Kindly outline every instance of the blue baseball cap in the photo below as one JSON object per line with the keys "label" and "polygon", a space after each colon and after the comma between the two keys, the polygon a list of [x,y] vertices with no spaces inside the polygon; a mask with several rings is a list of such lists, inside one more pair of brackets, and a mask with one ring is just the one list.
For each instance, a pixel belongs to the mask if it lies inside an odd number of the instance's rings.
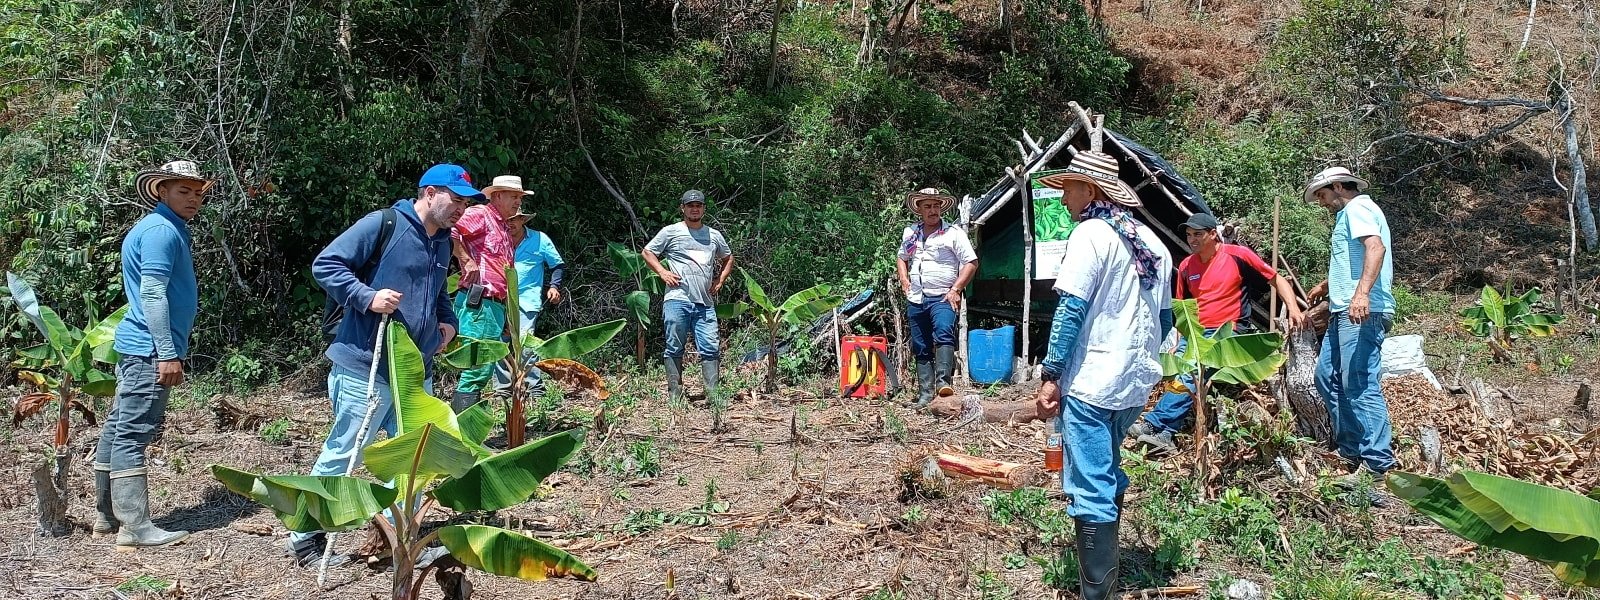
{"label": "blue baseball cap", "polygon": [[453,164],[438,164],[428,169],[417,183],[419,188],[428,186],[443,187],[460,196],[471,198],[483,198],[484,194],[473,186],[470,176],[464,168]]}

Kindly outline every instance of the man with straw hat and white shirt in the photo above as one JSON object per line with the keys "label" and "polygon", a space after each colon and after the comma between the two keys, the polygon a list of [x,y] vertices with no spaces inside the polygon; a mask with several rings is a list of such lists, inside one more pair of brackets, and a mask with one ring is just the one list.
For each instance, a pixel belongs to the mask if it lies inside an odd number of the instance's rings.
{"label": "man with straw hat and white shirt", "polygon": [[1395,463],[1388,409],[1379,383],[1381,348],[1392,323],[1396,304],[1391,291],[1392,275],[1390,232],[1383,212],[1365,192],[1369,183],[1341,167],[1331,167],[1314,176],[1304,190],[1305,201],[1316,203],[1337,216],[1331,235],[1328,279],[1307,292],[1312,303],[1327,297],[1331,316],[1319,356],[1315,380],[1331,419],[1337,450],[1353,471],[1338,482],[1348,486],[1363,478],[1380,479]]}
{"label": "man with straw hat and white shirt", "polygon": [[[481,191],[489,198],[489,203],[468,208],[453,229],[453,253],[461,268],[454,308],[460,324],[459,335],[470,338],[500,340],[505,332],[507,317],[508,282],[504,270],[514,262],[514,246],[509,219],[518,212],[523,196],[533,193],[524,189],[519,176],[501,175]],[[494,365],[490,364],[463,371],[451,400],[451,407],[458,413],[477,403],[482,392],[493,379]]]}
{"label": "man with straw hat and white shirt", "polygon": [[1074,517],[1082,599],[1103,600],[1113,597],[1117,584],[1121,500],[1129,481],[1120,466],[1120,443],[1124,432],[1139,417],[1152,387],[1162,378],[1162,368],[1156,355],[1171,326],[1172,258],[1160,239],[1128,211],[1141,203],[1132,189],[1119,179],[1117,159],[1096,150],[1078,152],[1065,172],[1041,179],[1042,184],[1062,190],[1062,202],[1079,223],[1070,237],[1054,288],[1061,297],[1052,322],[1048,355],[1041,368],[1042,383],[1036,397],[1040,416],[1053,416],[1065,441],[1062,486],[1069,499],[1068,514]]}
{"label": "man with straw hat and white shirt", "polygon": [[129,308],[114,334],[114,348],[120,356],[116,370],[117,392],[96,447],[95,460],[97,519],[93,526],[94,533],[116,533],[116,545],[124,547],[166,546],[187,539],[187,531],[164,531],[150,522],[145,451],[163,424],[170,389],[184,381],[184,361],[189,354],[189,338],[198,310],[198,288],[192,253],[192,240],[188,223],[198,215],[212,181],[200,175],[195,163],[181,159],[138,174],[136,184],[138,196],[155,207],[129,231],[121,246],[122,284]]}
{"label": "man with straw hat and white shirt", "polygon": [[918,391],[917,407],[925,407],[933,400],[937,383],[937,394],[941,396],[953,394],[953,375],[956,361],[957,311],[963,298],[962,291],[977,271],[977,256],[964,230],[941,217],[954,204],[955,198],[944,190],[926,188],[906,195],[906,206],[919,219],[903,230],[896,261],[898,279],[907,299],[912,353],[917,363]]}

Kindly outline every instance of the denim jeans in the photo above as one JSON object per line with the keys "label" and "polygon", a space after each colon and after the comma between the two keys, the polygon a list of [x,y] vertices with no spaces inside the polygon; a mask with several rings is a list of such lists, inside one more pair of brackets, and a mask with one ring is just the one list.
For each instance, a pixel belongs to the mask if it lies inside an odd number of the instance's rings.
{"label": "denim jeans", "polygon": [[680,300],[666,300],[663,307],[663,319],[665,326],[666,339],[665,358],[683,358],[685,343],[691,327],[693,328],[696,349],[701,361],[718,360],[720,357],[720,342],[716,312],[714,307]]}
{"label": "denim jeans", "polygon": [[[1178,432],[1194,403],[1193,391],[1195,387],[1193,373],[1183,373],[1176,376],[1176,380],[1187,388],[1187,392],[1168,391],[1163,394],[1154,408],[1144,415],[1145,421],[1155,428],[1157,432]],[[1182,355],[1187,349],[1187,339],[1179,336],[1176,354]],[[1202,334],[1209,338],[1215,333],[1216,328],[1206,328]]]}
{"label": "denim jeans", "polygon": [[[485,297],[477,309],[467,307],[467,293],[463,291],[456,295],[454,307],[459,323],[458,336],[491,340],[499,340],[503,338],[506,325],[506,307],[503,302]],[[494,364],[489,364],[462,371],[456,389],[462,392],[480,392],[486,388],[493,378]]]}
{"label": "denim jeans", "polygon": [[1064,440],[1062,480],[1063,490],[1070,500],[1067,511],[1069,516],[1091,523],[1107,523],[1117,521],[1120,515],[1114,499],[1128,488],[1129,480],[1120,466],[1121,441],[1124,433],[1139,417],[1142,405],[1114,411],[1088,404],[1070,396],[1062,396],[1061,401],[1061,415],[1056,421]]}
{"label": "denim jeans", "polygon": [[907,313],[910,324],[911,350],[914,357],[920,362],[928,362],[934,359],[935,348],[939,346],[953,346],[957,344],[956,335],[957,313],[942,296],[937,299],[926,299],[921,303],[909,303]]}
{"label": "denim jeans", "polygon": [[107,415],[95,453],[95,470],[110,471],[112,478],[146,474],[145,449],[153,441],[164,421],[170,387],[159,385],[155,357],[124,356],[120,357],[116,370],[117,386],[115,399]]}
{"label": "denim jeans", "polygon": [[[344,475],[361,466],[360,452],[367,444],[376,439],[376,433],[381,430],[391,437],[399,434],[391,387],[381,378],[377,381],[378,393],[376,399],[377,406],[373,414],[365,440],[358,440],[361,424],[367,412],[368,373],[351,370],[334,365],[328,376],[328,391],[332,409],[333,422],[322,449],[309,475]],[[311,538],[312,533],[290,533],[291,540],[298,541]],[[432,393],[432,379],[423,381],[424,389]]]}
{"label": "denim jeans", "polygon": [[1375,472],[1383,473],[1395,466],[1391,426],[1387,405],[1379,383],[1381,350],[1385,338],[1392,324],[1392,313],[1372,313],[1364,323],[1356,324],[1350,321],[1346,312],[1333,313],[1318,359],[1315,381],[1330,417],[1337,449],[1341,456],[1352,462],[1359,461]]}
{"label": "denim jeans", "polygon": [[[535,330],[536,322],[542,311],[538,310],[529,311],[519,308],[520,317],[519,319],[520,337],[524,339]],[[494,387],[497,392],[508,393],[510,386],[510,372],[504,361],[494,363]],[[536,368],[529,368],[524,381],[524,390],[536,392],[543,389],[540,380],[540,371]],[[525,364],[536,362],[538,358],[532,350],[525,350],[523,360]]]}

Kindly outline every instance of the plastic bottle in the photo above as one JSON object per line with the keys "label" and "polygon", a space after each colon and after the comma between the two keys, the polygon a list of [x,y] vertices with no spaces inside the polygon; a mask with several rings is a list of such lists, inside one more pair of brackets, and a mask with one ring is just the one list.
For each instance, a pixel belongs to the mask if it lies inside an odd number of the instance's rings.
{"label": "plastic bottle", "polygon": [[1046,471],[1055,472],[1061,471],[1063,467],[1063,457],[1062,436],[1057,426],[1056,419],[1051,419],[1050,424],[1050,430],[1044,450],[1044,462]]}

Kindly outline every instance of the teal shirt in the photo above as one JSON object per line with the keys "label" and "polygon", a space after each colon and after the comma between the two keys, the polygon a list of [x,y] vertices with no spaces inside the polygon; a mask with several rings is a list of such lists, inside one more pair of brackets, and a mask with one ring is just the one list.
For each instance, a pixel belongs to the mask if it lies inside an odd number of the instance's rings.
{"label": "teal shirt", "polygon": [[543,287],[547,270],[562,264],[563,260],[550,238],[542,232],[529,229],[525,238],[515,249],[514,258],[518,280],[518,299],[521,310],[525,312],[541,312],[544,299]]}
{"label": "teal shirt", "polygon": [[189,339],[198,310],[198,286],[192,258],[192,242],[187,224],[165,205],[158,203],[153,212],[142,219],[127,234],[121,248],[123,287],[129,308],[114,334],[114,349],[122,355],[154,357],[157,353],[154,340],[148,327],[140,296],[141,277],[148,275],[168,278],[167,292],[169,327],[177,358],[187,358],[189,349]]}
{"label": "teal shirt", "polygon": [[1335,313],[1343,312],[1348,309],[1362,274],[1366,251],[1362,238],[1375,235],[1380,239],[1385,250],[1379,275],[1370,294],[1370,311],[1376,313],[1394,313],[1396,304],[1392,291],[1392,247],[1389,227],[1382,211],[1369,196],[1364,194],[1351,199],[1337,215],[1336,223],[1332,231],[1330,246],[1331,252],[1328,279],[1330,310]]}

